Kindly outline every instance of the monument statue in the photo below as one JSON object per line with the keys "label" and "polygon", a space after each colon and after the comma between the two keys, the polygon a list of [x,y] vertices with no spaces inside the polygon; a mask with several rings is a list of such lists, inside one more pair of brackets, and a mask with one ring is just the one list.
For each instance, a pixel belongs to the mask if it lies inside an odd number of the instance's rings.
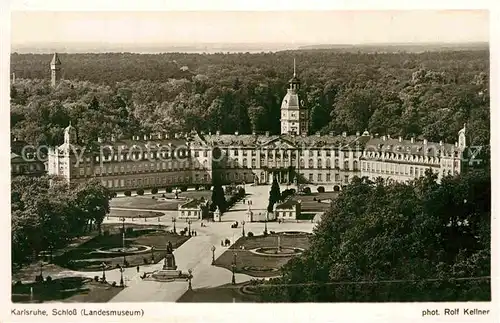
{"label": "monument statue", "polygon": [[166,254],[163,267],[163,270],[175,270],[177,267],[175,263],[175,258],[173,254],[173,248],[171,243],[170,240],[167,244],[166,250]]}
{"label": "monument statue", "polygon": [[173,252],[173,248],[171,243],[170,240],[167,244],[166,251],[167,254],[172,254]]}

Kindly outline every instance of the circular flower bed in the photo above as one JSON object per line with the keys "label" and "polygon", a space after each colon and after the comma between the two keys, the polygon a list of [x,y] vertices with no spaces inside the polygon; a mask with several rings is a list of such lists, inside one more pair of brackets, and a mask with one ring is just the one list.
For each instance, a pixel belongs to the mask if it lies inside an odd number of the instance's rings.
{"label": "circular flower bed", "polygon": [[282,247],[278,249],[278,247],[260,247],[262,248],[258,248],[250,250],[252,253],[263,256],[284,257],[288,257],[301,254],[304,250],[301,248]]}
{"label": "circular flower bed", "polygon": [[140,245],[134,245],[130,246],[127,246],[123,249],[122,247],[104,248],[100,248],[95,250],[96,253],[99,253],[109,255],[109,257],[116,257],[126,255],[138,254],[150,251],[151,247],[150,246]]}

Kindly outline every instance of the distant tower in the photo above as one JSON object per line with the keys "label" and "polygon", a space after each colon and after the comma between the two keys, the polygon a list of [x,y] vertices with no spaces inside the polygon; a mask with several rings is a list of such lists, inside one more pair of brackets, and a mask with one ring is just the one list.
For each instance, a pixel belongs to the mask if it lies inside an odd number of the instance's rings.
{"label": "distant tower", "polygon": [[281,134],[291,134],[300,135],[304,134],[307,135],[308,131],[308,110],[303,105],[303,101],[299,100],[298,92],[300,88],[300,81],[296,74],[296,69],[295,58],[294,60],[294,71],[292,79],[289,80],[289,87],[281,105]]}
{"label": "distant tower", "polygon": [[61,62],[59,58],[57,53],[54,53],[52,60],[50,64],[51,68],[51,83],[52,87],[56,87],[59,82],[61,79]]}

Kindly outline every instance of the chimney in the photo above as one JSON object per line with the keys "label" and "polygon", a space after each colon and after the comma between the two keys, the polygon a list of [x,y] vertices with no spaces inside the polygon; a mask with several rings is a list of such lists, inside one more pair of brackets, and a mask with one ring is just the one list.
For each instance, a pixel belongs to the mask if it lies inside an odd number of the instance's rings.
{"label": "chimney", "polygon": [[102,143],[102,138],[100,137],[97,138],[98,143]]}
{"label": "chimney", "polygon": [[360,132],[358,130],[356,133],[356,136],[360,136]]}
{"label": "chimney", "polygon": [[379,134],[377,133],[374,135],[377,139],[379,136]]}
{"label": "chimney", "polygon": [[391,137],[388,133],[387,138],[388,140],[392,138]]}
{"label": "chimney", "polygon": [[334,136],[334,135],[333,131],[330,131],[329,134],[329,136]]}
{"label": "chimney", "polygon": [[235,131],[234,134],[236,136],[238,136],[239,132],[237,131]]}
{"label": "chimney", "polygon": [[317,133],[316,131],[316,136],[319,137],[321,136],[319,130]]}
{"label": "chimney", "polygon": [[347,132],[342,132],[342,137],[346,137],[347,136]]}
{"label": "chimney", "polygon": [[169,134],[167,133],[164,134],[164,139],[169,139]]}
{"label": "chimney", "polygon": [[148,140],[148,136],[146,135],[143,136],[143,137],[146,142]]}
{"label": "chimney", "polygon": [[400,141],[398,142],[402,142],[402,136],[399,136],[398,140]]}
{"label": "chimney", "polygon": [[158,140],[164,139],[162,137],[162,136],[161,132],[160,134],[159,132],[157,135]]}
{"label": "chimney", "polygon": [[115,137],[113,134],[111,137],[111,141],[114,142],[115,142]]}
{"label": "chimney", "polygon": [[267,138],[269,135],[269,131],[266,131],[265,134]]}
{"label": "chimney", "polygon": [[415,138],[413,137],[411,137],[411,143],[414,143],[415,142]]}
{"label": "chimney", "polygon": [[153,135],[151,133],[149,136],[150,141],[152,138],[153,140]]}
{"label": "chimney", "polygon": [[220,131],[218,129],[216,132],[217,137],[218,136],[220,135]]}
{"label": "chimney", "polygon": [[385,141],[387,140],[387,138],[384,134],[384,136],[382,136],[382,140]]}
{"label": "chimney", "polygon": [[208,134],[210,137],[212,135],[211,131],[209,131]]}
{"label": "chimney", "polygon": [[442,139],[439,143],[440,146],[443,146],[443,142]]}
{"label": "chimney", "polygon": [[458,147],[458,142],[455,142],[455,147]]}
{"label": "chimney", "polygon": [[423,142],[424,145],[427,145],[428,142],[427,139],[424,139]]}

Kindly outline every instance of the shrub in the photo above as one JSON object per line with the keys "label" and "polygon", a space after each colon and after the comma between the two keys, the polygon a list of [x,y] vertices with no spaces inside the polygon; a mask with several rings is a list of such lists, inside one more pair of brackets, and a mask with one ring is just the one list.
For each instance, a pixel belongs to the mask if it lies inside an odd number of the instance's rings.
{"label": "shrub", "polygon": [[157,194],[158,192],[158,188],[154,187],[156,188],[152,188],[151,190],[151,194]]}
{"label": "shrub", "polygon": [[267,231],[263,231],[263,235],[266,236],[268,235],[268,232]]}
{"label": "shrub", "polygon": [[325,192],[325,188],[323,186],[319,186],[317,189],[318,193],[324,193]]}
{"label": "shrub", "polygon": [[188,188],[187,186],[181,186],[178,188],[182,191],[180,192],[185,192],[189,189]]}
{"label": "shrub", "polygon": [[200,188],[200,186],[199,185],[195,185],[195,187],[194,187],[197,192]]}
{"label": "shrub", "polygon": [[52,277],[51,276],[47,276],[46,278],[46,282],[48,283],[52,282]]}
{"label": "shrub", "polygon": [[137,195],[141,196],[144,195],[144,189],[141,188],[136,191]]}
{"label": "shrub", "polygon": [[128,190],[124,192],[124,195],[127,196],[131,196],[132,192],[129,190]]}
{"label": "shrub", "polygon": [[117,197],[117,192],[113,192],[112,195],[112,197]]}
{"label": "shrub", "polygon": [[23,285],[22,281],[16,281],[14,285],[17,286],[22,286]]}
{"label": "shrub", "polygon": [[124,266],[127,267],[129,266],[129,263],[126,259],[124,262]]}
{"label": "shrub", "polygon": [[97,282],[99,281],[99,276],[94,276],[94,281]]}
{"label": "shrub", "polygon": [[167,193],[172,193],[173,190],[172,187],[167,187],[166,190]]}
{"label": "shrub", "polygon": [[132,227],[127,227],[126,230],[126,234],[132,234],[134,230]]}
{"label": "shrub", "polygon": [[305,187],[303,190],[303,192],[307,194],[311,194],[311,188],[309,187]]}
{"label": "shrub", "polygon": [[206,185],[205,188],[205,190],[211,190],[212,188],[212,186],[210,185]]}
{"label": "shrub", "polygon": [[109,229],[107,229],[103,231],[103,235],[105,236],[109,236],[110,234],[110,233]]}
{"label": "shrub", "polygon": [[254,236],[253,232],[248,232],[247,235],[249,237],[253,237]]}
{"label": "shrub", "polygon": [[44,279],[42,275],[37,275],[35,278],[35,282],[43,282]]}
{"label": "shrub", "polygon": [[117,284],[116,281],[113,281],[111,285],[114,287],[116,287]]}
{"label": "shrub", "polygon": [[148,259],[144,257],[143,259],[143,263],[146,264],[150,263],[149,262]]}

